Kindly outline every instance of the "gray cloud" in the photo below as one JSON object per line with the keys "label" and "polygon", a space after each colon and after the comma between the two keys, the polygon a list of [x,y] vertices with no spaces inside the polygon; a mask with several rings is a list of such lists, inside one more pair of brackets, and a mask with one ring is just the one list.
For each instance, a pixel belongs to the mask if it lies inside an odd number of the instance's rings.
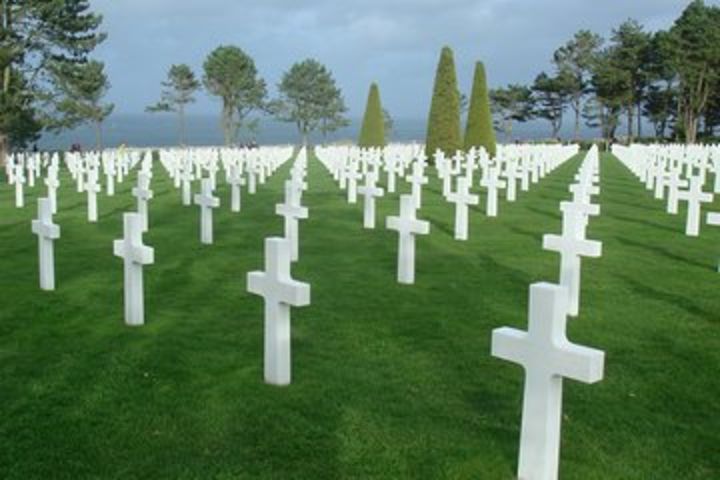
{"label": "gray cloud", "polygon": [[[109,39],[99,49],[96,56],[106,62],[113,87],[109,96],[120,112],[139,112],[159,96],[160,83],[171,63],[188,63],[199,73],[205,56],[219,44],[236,44],[253,56],[262,75],[273,87],[291,63],[309,57],[315,57],[332,69],[354,117],[361,115],[369,82],[379,81],[384,103],[395,117],[423,117],[427,111],[435,66],[440,48],[446,44],[454,48],[459,80],[462,90],[469,90],[474,61],[485,61],[491,85],[530,81],[539,71],[549,68],[551,53],[577,30],[587,28],[606,36],[624,19],[635,18],[652,30],[667,28],[687,4],[686,0],[608,0],[601,2],[594,0],[357,0],[329,1],[266,0],[261,2],[230,0],[91,0],[92,7],[104,15],[103,29],[109,33]],[[201,94],[193,111],[210,114],[218,109],[216,102]]]}

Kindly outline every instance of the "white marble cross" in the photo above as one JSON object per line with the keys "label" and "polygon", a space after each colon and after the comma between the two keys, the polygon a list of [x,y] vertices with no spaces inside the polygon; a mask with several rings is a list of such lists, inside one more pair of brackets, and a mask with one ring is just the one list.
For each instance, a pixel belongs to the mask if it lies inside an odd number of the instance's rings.
{"label": "white marble cross", "polygon": [[447,197],[449,202],[455,203],[455,240],[468,240],[468,223],[469,205],[479,205],[479,196],[470,193],[470,183],[466,177],[459,177],[457,184],[457,192],[450,192]]}
{"label": "white marble cross", "polygon": [[358,188],[358,193],[364,196],[364,207],[363,224],[365,229],[374,229],[376,222],[376,197],[380,197],[384,195],[384,190],[376,186],[377,176],[376,172],[367,172],[365,185]]}
{"label": "white marble cross", "polygon": [[105,162],[105,168],[104,172],[106,176],[106,191],[108,196],[114,196],[115,192],[115,178],[116,172],[114,159],[110,158]]}
{"label": "white marble cross", "polygon": [[566,336],[566,294],[560,286],[544,283],[537,283],[530,286],[529,322],[527,332],[507,327],[495,329],[492,334],[492,355],[521,365],[525,368],[525,381],[518,470],[518,478],[525,480],[556,480],[558,476],[561,432],[563,377],[587,383],[595,383],[602,380],[604,371],[604,352],[571,343]]}
{"label": "white marble cross", "polygon": [[506,166],[505,176],[507,184],[506,193],[506,199],[508,202],[512,202],[516,201],[517,195],[517,180],[520,176],[516,166],[514,162],[509,161]]}
{"label": "white marble cross", "polygon": [[398,231],[399,236],[398,263],[397,278],[399,283],[408,284],[413,284],[415,277],[415,235],[427,235],[430,231],[430,226],[429,222],[416,219],[416,206],[415,201],[412,195],[402,195],[400,198],[400,216],[395,216],[387,217],[385,226],[389,229]]}
{"label": "white marble cross", "polygon": [[690,185],[688,190],[678,192],[678,196],[679,200],[688,201],[688,207],[686,229],[686,236],[698,236],[700,231],[701,209],[701,204],[704,203],[712,202],[714,196],[710,193],[704,193],[702,190],[702,182],[700,178],[695,176],[690,179]]}
{"label": "white marble cross", "polygon": [[362,174],[357,171],[357,164],[353,163],[349,164],[349,169],[346,175],[347,185],[347,199],[348,203],[353,204],[357,203],[357,184],[358,180],[362,178]]}
{"label": "white marble cross", "polygon": [[213,195],[211,180],[208,178],[203,178],[201,184],[202,192],[194,196],[194,201],[196,205],[200,206],[201,215],[200,226],[200,235],[201,243],[209,245],[213,243],[213,216],[212,209],[220,207],[220,199]]}
{"label": "white marble cross", "polygon": [[182,203],[184,206],[188,206],[192,205],[192,189],[193,171],[191,166],[188,162],[184,167],[181,175],[182,185]]}
{"label": "white marble cross", "polygon": [[486,215],[489,217],[497,217],[498,213],[498,189],[506,186],[505,182],[499,179],[497,167],[490,167],[487,172],[486,178],[481,181],[481,186],[487,188],[487,196]]}
{"label": "white marble cross", "polygon": [[148,231],[149,220],[148,205],[148,201],[153,198],[153,193],[150,189],[150,177],[145,173],[142,172],[138,174],[137,181],[138,181],[137,186],[132,189],[132,195],[136,197],[137,201],[137,212],[140,214],[142,227],[144,232]]}
{"label": "white marble cross", "polygon": [[32,231],[38,238],[39,252],[38,250],[39,266],[40,289],[50,291],[55,289],[54,253],[53,242],[60,237],[60,227],[52,222],[52,214],[53,216],[50,200],[46,198],[40,198],[38,201],[38,219],[32,221]]}
{"label": "white marble cross", "polygon": [[667,182],[668,190],[667,205],[666,209],[667,213],[674,215],[678,213],[679,201],[678,194],[681,188],[685,188],[689,185],[687,179],[682,179],[678,171],[671,171]]}
{"label": "white marble cross", "polygon": [[308,218],[309,214],[308,209],[300,204],[299,196],[300,192],[296,187],[292,180],[285,181],[285,203],[276,205],[276,214],[284,217],[284,224],[285,238],[289,241],[290,247],[290,257],[293,262],[299,260],[299,220]]}
{"label": "white marble cross", "polygon": [[422,187],[430,181],[424,173],[424,164],[416,160],[412,167],[412,174],[405,179],[412,184],[411,195],[415,204],[415,208],[417,209],[421,208],[422,202]]}
{"label": "white marble cross", "polygon": [[57,213],[57,190],[60,185],[58,178],[58,167],[52,164],[48,170],[47,176],[44,182],[47,188],[48,200],[49,198],[52,213],[55,214]]}
{"label": "white marble cross", "polygon": [[14,177],[15,187],[15,204],[17,208],[23,208],[25,204],[24,201],[24,185],[25,179],[24,170],[22,164],[18,163],[15,167],[15,173]]}
{"label": "white marble cross", "polygon": [[399,159],[391,157],[387,159],[386,167],[388,180],[387,187],[388,193],[395,193],[397,180],[397,175],[402,173],[402,166],[400,163]]}
{"label": "white marble cross", "polygon": [[88,221],[92,223],[97,222],[98,217],[97,198],[97,194],[102,190],[98,182],[98,171],[94,168],[88,169],[87,182],[85,186],[85,191],[87,195],[87,209]]}
{"label": "white marble cross", "polygon": [[291,278],[290,242],[286,239],[280,238],[267,238],[265,242],[265,271],[249,272],[247,276],[247,292],[262,296],[264,301],[264,378],[266,383],[281,386],[289,385],[291,381],[291,337],[290,308],[310,305],[310,288],[308,284],[296,281]]}
{"label": "white marble cross", "polygon": [[256,194],[256,185],[257,181],[256,177],[256,173],[253,166],[252,163],[248,169],[248,193],[252,195]]}
{"label": "white marble cross", "polygon": [[124,260],[124,297],[125,323],[130,326],[139,326],[144,324],[144,299],[143,276],[143,266],[154,264],[154,248],[143,245],[142,240],[143,227],[141,215],[137,213],[125,213],[123,217],[124,229],[124,239],[114,240],[114,255]]}
{"label": "white marble cross", "polygon": [[564,287],[568,297],[566,304],[568,308],[568,315],[577,316],[579,311],[581,284],[581,256],[600,257],[602,252],[602,242],[585,239],[586,215],[599,215],[599,206],[574,202],[561,202],[563,217],[562,235],[556,235],[548,234],[543,237],[543,249],[559,252],[561,258],[560,265],[560,285]]}
{"label": "white marble cross", "polygon": [[241,212],[241,186],[245,184],[245,182],[240,172],[240,168],[238,165],[234,164],[230,166],[228,181],[231,187],[231,212]]}

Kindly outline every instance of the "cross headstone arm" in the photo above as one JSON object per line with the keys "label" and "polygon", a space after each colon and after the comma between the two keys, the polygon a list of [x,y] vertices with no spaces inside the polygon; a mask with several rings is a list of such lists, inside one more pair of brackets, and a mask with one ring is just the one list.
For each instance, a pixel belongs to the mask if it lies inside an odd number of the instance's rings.
{"label": "cross headstone arm", "polygon": [[586,383],[596,383],[603,379],[604,373],[604,352],[596,349],[581,346],[573,344],[566,340],[557,346],[561,351],[562,361],[558,362],[558,374],[562,376],[578,381]]}
{"label": "cross headstone arm", "polygon": [[568,237],[551,234],[547,234],[543,236],[543,248],[547,250],[556,251],[561,253],[565,252],[583,256],[597,258],[602,255],[602,243],[598,241],[582,239],[566,238]]}
{"label": "cross headstone arm", "polygon": [[524,367],[524,359],[522,354],[528,335],[527,333],[510,327],[501,327],[493,330],[492,334],[491,351],[492,356],[523,365]]}

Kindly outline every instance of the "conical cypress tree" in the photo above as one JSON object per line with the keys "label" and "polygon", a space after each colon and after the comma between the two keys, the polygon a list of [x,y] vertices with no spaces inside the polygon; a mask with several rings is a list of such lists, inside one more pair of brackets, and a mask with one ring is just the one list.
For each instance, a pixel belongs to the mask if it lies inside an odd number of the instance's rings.
{"label": "conical cypress tree", "polygon": [[385,147],[385,142],[384,119],[381,103],[379,90],[376,83],[372,83],[370,88],[363,120],[358,144],[360,148],[381,147]]}
{"label": "conical cypress tree", "polygon": [[496,141],[490,106],[485,69],[482,62],[477,62],[475,70],[472,90],[465,132],[464,146],[467,151],[473,147],[484,147],[490,156],[494,157],[496,153]]}
{"label": "conical cypress tree", "polygon": [[430,160],[438,148],[448,156],[454,155],[457,150],[462,149],[462,143],[460,127],[460,116],[459,93],[452,50],[446,46],[442,50],[436,74],[427,130],[426,143],[426,154]]}

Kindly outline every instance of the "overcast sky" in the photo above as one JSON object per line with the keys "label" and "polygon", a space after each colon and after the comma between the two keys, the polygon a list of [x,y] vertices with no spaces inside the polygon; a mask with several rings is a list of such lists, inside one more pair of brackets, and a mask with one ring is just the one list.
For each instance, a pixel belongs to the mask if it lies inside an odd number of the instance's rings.
{"label": "overcast sky", "polygon": [[[105,16],[102,28],[110,36],[93,56],[105,62],[112,86],[109,96],[119,113],[138,113],[159,98],[160,84],[172,63],[187,63],[200,75],[203,60],[212,49],[223,44],[237,45],[253,57],[260,73],[270,86],[273,94],[282,74],[292,63],[312,56],[330,68],[343,92],[352,117],[361,117],[370,81],[378,81],[384,106],[397,118],[423,118],[427,114],[434,72],[441,47],[446,44],[453,48],[461,91],[469,91],[475,60],[485,61],[491,87],[514,82],[529,83],[542,69],[548,69],[552,52],[580,29],[590,29],[605,36],[624,19],[636,18],[649,30],[668,28],[689,2],[684,0],[263,0],[252,2],[240,0],[91,0],[92,8]],[[216,113],[220,103],[201,93],[191,111],[197,113]]]}

